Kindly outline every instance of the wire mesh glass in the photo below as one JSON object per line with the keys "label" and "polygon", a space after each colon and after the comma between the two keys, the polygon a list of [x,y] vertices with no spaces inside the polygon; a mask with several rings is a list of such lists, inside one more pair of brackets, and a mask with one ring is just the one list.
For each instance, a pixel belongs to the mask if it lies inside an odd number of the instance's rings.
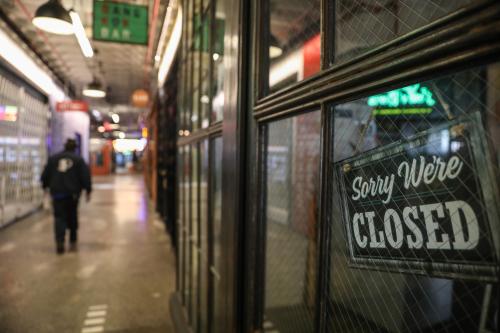
{"label": "wire mesh glass", "polygon": [[[498,330],[495,314],[498,310],[498,283],[493,282],[494,277],[485,277],[481,275],[458,276],[429,268],[437,262],[444,266],[456,263],[465,271],[467,265],[463,258],[475,258],[477,264],[493,269],[493,262],[497,260],[494,248],[499,244],[490,244],[497,236],[492,229],[480,228],[477,235],[478,242],[492,245],[492,253],[487,254],[472,245],[457,252],[455,246],[460,238],[471,239],[475,233],[471,231],[474,224],[466,215],[441,208],[438,198],[444,196],[454,199],[459,195],[457,188],[431,182],[421,185],[422,191],[412,194],[395,187],[392,199],[384,203],[384,195],[375,193],[375,200],[366,200],[363,214],[373,213],[374,219],[364,224],[374,229],[361,229],[365,238],[353,236],[348,230],[353,224],[353,215],[346,216],[345,206],[341,206],[342,200],[355,200],[354,196],[347,199],[339,188],[340,181],[337,176],[333,187],[330,266],[330,285],[328,321],[330,331],[355,332],[493,332]],[[449,122],[467,115],[480,114],[487,149],[474,140],[474,149],[484,149],[490,152],[486,164],[492,168],[492,176],[474,171],[460,177],[457,182],[468,191],[467,205],[479,208],[478,217],[493,208],[480,199],[475,189],[470,187],[469,178],[480,178],[480,184],[495,183],[492,187],[498,189],[499,170],[500,116],[498,109],[500,98],[500,68],[499,63],[464,71],[426,82],[416,83],[333,107],[334,127],[333,161],[337,162],[353,156],[361,156],[379,151],[373,149],[386,146],[395,147],[402,142],[411,142],[418,134],[426,140],[425,154],[432,156],[424,160],[430,163],[433,156],[445,160],[464,147],[464,143],[452,131],[440,129]],[[406,224],[407,215],[403,227],[387,224],[383,212],[392,209],[397,214],[404,216],[404,206],[418,205],[412,214],[413,224]],[[365,241],[371,252],[371,259],[377,264],[357,265],[352,243]],[[409,262],[415,262],[428,270],[414,271],[403,268]],[[387,170],[397,169],[393,159],[387,158],[381,160]],[[446,226],[455,218],[460,220],[460,233]],[[362,181],[373,176],[373,169],[360,172]],[[426,211],[423,207],[435,201],[436,211]],[[490,217],[490,225],[499,225],[499,219]],[[429,231],[429,221],[437,221],[434,230]],[[397,233],[403,235],[396,243],[392,241]],[[390,249],[395,260],[386,260]],[[418,159],[418,154],[408,146],[413,155]],[[462,210],[466,203],[461,203]]]}
{"label": "wire mesh glass", "polygon": [[434,21],[462,7],[472,3],[472,0],[336,0],[335,5],[335,18],[334,23],[335,38],[333,60],[334,64],[345,61],[372,49]]}
{"label": "wire mesh glass", "polygon": [[268,53],[270,62],[268,78],[270,92],[276,91],[289,85],[302,80],[320,71],[321,44],[320,33],[320,0],[271,0],[268,2],[270,15],[269,19],[270,24]]}
{"label": "wire mesh glass", "polygon": [[265,285],[264,330],[284,332],[313,332],[316,288],[316,274],[317,242],[316,231],[318,214],[320,142],[320,111],[314,112],[267,124],[266,168],[265,172],[266,186],[265,226],[266,230],[265,261]]}

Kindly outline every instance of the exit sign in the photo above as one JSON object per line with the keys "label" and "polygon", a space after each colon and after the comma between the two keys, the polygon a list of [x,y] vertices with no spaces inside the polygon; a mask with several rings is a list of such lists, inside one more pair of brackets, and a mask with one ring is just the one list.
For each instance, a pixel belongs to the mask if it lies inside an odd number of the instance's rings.
{"label": "exit sign", "polygon": [[94,0],[93,11],[93,40],[123,43],[140,44],[148,44],[148,7],[146,6],[117,2]]}

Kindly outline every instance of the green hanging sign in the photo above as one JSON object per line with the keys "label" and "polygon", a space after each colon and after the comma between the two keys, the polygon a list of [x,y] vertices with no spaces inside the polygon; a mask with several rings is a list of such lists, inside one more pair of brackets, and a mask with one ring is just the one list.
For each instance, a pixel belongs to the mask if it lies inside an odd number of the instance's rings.
{"label": "green hanging sign", "polygon": [[[416,84],[369,97],[367,102],[370,107],[377,108],[416,108],[414,107],[432,108],[436,103],[432,91],[428,88],[419,84]],[[419,112],[422,113],[429,113],[427,112]]]}
{"label": "green hanging sign", "polygon": [[93,11],[93,40],[137,44],[147,45],[148,41],[148,7],[146,6],[114,2],[110,1],[94,0]]}

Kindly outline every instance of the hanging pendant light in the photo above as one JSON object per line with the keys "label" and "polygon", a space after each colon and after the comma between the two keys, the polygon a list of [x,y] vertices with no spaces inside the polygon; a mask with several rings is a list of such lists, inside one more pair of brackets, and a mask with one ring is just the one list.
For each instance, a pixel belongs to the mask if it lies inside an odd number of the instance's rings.
{"label": "hanging pendant light", "polygon": [[280,46],[280,44],[278,40],[275,36],[271,34],[269,44],[270,44],[269,49],[269,58],[272,59],[276,58],[282,55],[283,54],[283,50]]}
{"label": "hanging pendant light", "polygon": [[38,28],[45,31],[56,34],[65,35],[69,35],[74,33],[73,24],[70,16],[68,11],[64,8],[58,0],[49,0],[49,1],[40,6],[36,11],[32,23]]}
{"label": "hanging pendant light", "polygon": [[106,96],[106,92],[104,88],[102,87],[101,83],[94,78],[92,82],[88,84],[86,88],[82,92],[84,96],[96,98],[103,98]]}

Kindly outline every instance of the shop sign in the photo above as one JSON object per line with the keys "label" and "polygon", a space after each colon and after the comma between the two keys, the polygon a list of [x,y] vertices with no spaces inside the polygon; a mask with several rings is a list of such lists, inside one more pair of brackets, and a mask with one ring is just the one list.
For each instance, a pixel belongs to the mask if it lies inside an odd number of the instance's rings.
{"label": "shop sign", "polygon": [[56,111],[58,112],[77,111],[84,112],[88,112],[89,108],[87,103],[83,101],[75,100],[66,100],[68,101],[58,102],[56,105]]}
{"label": "shop sign", "polygon": [[360,268],[419,273],[433,276],[469,278],[492,281],[498,281],[498,269],[500,226],[498,208],[499,196],[480,116],[476,113],[452,121],[419,134],[411,138],[378,148],[334,164],[336,181],[340,195],[343,219],[346,229],[351,266]]}
{"label": "shop sign", "polygon": [[137,5],[120,2],[105,1],[99,0],[94,0],[93,13],[93,40],[137,44],[147,45],[148,41],[148,6]]}
{"label": "shop sign", "polygon": [[138,89],[133,92],[133,93],[131,98],[133,106],[141,108],[146,108],[149,102],[149,94],[146,90],[142,89]]}

